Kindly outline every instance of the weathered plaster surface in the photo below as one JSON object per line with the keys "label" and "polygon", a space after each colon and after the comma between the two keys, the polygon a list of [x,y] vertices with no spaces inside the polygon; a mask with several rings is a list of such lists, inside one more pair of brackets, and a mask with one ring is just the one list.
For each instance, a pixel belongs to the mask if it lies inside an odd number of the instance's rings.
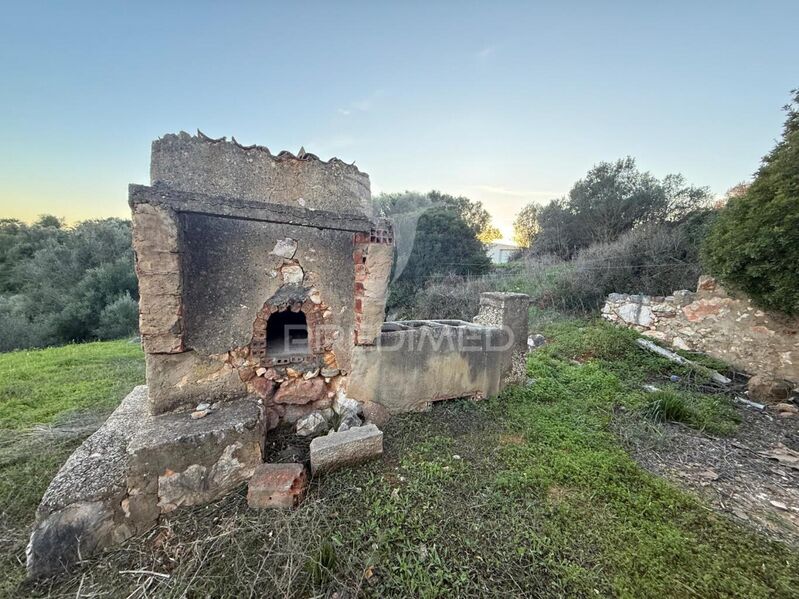
{"label": "weathered plaster surface", "polygon": [[336,159],[324,163],[310,153],[297,157],[286,151],[274,156],[265,148],[258,146],[245,147],[225,140],[210,140],[203,136],[193,136],[183,132],[177,134],[168,134],[152,143],[151,180],[153,184],[162,183],[175,189],[235,197],[270,203],[363,214],[371,217],[372,211],[369,178],[355,167]]}
{"label": "weathered plaster surface", "polygon": [[28,549],[28,572],[33,576],[53,573],[66,568],[80,557],[120,542],[153,526],[160,515],[181,507],[212,501],[228,492],[249,477],[262,459],[263,428],[260,405],[249,398],[225,404],[204,418],[194,420],[186,412],[152,416],[148,408],[147,387],[141,386],[135,388],[112,414],[103,426],[85,441],[70,457],[51,482],[38,509]]}
{"label": "weathered plaster surface", "polygon": [[404,321],[384,324],[383,331],[373,346],[355,346],[353,368],[347,383],[347,394],[358,400],[378,403],[393,413],[427,410],[432,402],[463,397],[486,397],[498,393],[504,385],[503,371],[515,349],[508,328],[478,325],[461,321]]}

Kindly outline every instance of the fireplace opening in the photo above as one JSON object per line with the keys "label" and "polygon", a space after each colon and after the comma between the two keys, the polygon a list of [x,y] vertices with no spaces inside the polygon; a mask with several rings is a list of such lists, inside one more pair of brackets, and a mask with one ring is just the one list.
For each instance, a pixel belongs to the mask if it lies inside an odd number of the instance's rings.
{"label": "fireplace opening", "polygon": [[294,312],[287,309],[282,311],[272,313],[267,320],[266,337],[266,352],[268,357],[275,358],[296,355],[305,355],[309,354],[308,343],[308,332],[306,316],[302,311]]}

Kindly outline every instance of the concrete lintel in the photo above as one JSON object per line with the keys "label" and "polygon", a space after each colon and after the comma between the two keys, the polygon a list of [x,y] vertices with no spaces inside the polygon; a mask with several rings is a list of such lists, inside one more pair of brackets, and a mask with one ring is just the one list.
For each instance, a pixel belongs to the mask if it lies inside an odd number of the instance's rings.
{"label": "concrete lintel", "polygon": [[179,213],[190,213],[253,221],[268,222],[356,232],[369,232],[373,224],[370,219],[362,215],[341,213],[275,204],[224,196],[215,196],[194,192],[178,191],[162,185],[149,186],[132,184],[129,187],[129,204],[131,208],[140,204],[149,204],[165,206]]}

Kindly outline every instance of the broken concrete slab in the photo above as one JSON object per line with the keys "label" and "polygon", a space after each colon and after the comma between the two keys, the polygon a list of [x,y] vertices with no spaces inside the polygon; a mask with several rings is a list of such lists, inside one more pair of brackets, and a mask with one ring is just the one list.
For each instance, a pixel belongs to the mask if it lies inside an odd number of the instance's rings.
{"label": "broken concrete slab", "polygon": [[258,465],[249,483],[247,498],[248,505],[253,508],[290,508],[295,507],[303,500],[307,487],[307,472],[304,464],[292,463],[272,463]]}
{"label": "broken concrete slab", "polygon": [[149,411],[147,386],[138,386],[126,397],[103,425],[73,453],[56,475],[44,495],[39,507],[27,551],[28,576],[36,577],[65,570],[78,559],[142,533],[155,525],[159,516],[183,506],[197,505],[219,498],[250,477],[262,458],[261,444],[263,439],[261,408],[255,400],[247,399],[222,403],[217,410],[200,419],[193,419],[189,413],[176,413],[154,416]]}
{"label": "broken concrete slab", "polygon": [[312,440],[310,447],[311,470],[313,475],[323,472],[329,472],[345,466],[358,464],[381,456],[383,452],[383,433],[373,423],[364,426],[353,428],[343,432],[335,432]]}

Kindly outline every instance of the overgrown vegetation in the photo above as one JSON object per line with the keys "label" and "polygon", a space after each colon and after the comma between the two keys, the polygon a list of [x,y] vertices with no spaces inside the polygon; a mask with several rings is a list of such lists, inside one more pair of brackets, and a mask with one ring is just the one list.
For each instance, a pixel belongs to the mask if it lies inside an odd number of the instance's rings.
{"label": "overgrown vegetation", "polygon": [[85,221],[68,229],[56,217],[44,216],[31,226],[11,219],[0,220],[0,352],[19,348],[48,346],[76,341],[117,338],[135,333],[138,319],[137,284],[133,268],[130,222],[117,219]]}
{"label": "overgrown vegetation", "polygon": [[393,220],[396,245],[396,254],[387,308],[390,313],[405,309],[416,301],[415,294],[428,283],[448,274],[461,275],[480,275],[489,271],[491,265],[483,243],[498,237],[498,232],[491,224],[491,217],[482,204],[463,197],[455,197],[433,191],[426,194],[411,192],[395,194],[383,194],[376,199],[378,209]]}
{"label": "overgrown vegetation", "polygon": [[568,197],[542,206],[530,204],[520,211],[514,224],[515,238],[522,247],[528,248],[518,259],[483,276],[475,268],[456,268],[465,261],[444,259],[445,253],[422,251],[417,255],[426,259],[426,268],[443,274],[432,276],[407,278],[392,297],[391,310],[403,318],[472,318],[477,312],[478,292],[493,290],[521,291],[529,294],[540,309],[585,313],[598,310],[611,292],[657,295],[669,295],[673,290],[694,288],[701,272],[700,247],[717,213],[709,207],[708,189],[687,185],[681,175],[668,175],[661,180],[638,169],[630,157],[612,163],[599,163],[574,185]]}
{"label": "overgrown vegetation", "polygon": [[706,208],[711,200],[708,188],[689,186],[681,175],[671,174],[660,180],[649,173],[639,171],[633,158],[627,157],[613,162],[601,162],[592,168],[585,177],[574,184],[567,197],[536,208],[537,229],[531,228],[528,219],[517,219],[518,235],[528,238],[533,251],[538,254],[553,254],[567,260],[581,250],[595,244],[609,244],[635,228],[645,226],[649,228],[679,224],[695,211]]}
{"label": "overgrown vegetation", "polygon": [[744,292],[762,307],[791,314],[799,314],[799,90],[794,90],[791,104],[786,107],[787,115],[782,137],[773,150],[764,158],[754,180],[742,194],[731,199],[721,211],[704,247],[706,262],[711,271],[730,287]]}
{"label": "overgrown vegetation", "polygon": [[577,253],[573,259],[567,261],[551,255],[540,256],[528,254],[483,276],[465,276],[453,275],[432,279],[420,290],[410,296],[407,305],[395,307],[404,318],[458,318],[470,320],[476,315],[479,305],[479,293],[485,291],[511,291],[527,293],[539,309],[583,314],[598,311],[609,293],[668,295],[674,290],[694,288],[701,272],[699,249],[707,228],[714,218],[714,212],[700,211],[693,214],[677,227],[640,227],[626,233],[614,242],[594,245]]}
{"label": "overgrown vegetation", "polygon": [[[336,591],[375,597],[635,596],[639,597],[692,596],[794,597],[799,586],[799,563],[790,548],[765,539],[706,508],[700,501],[640,469],[622,448],[610,425],[619,408],[644,416],[652,396],[641,390],[642,382],[653,382],[669,393],[706,410],[703,427],[722,435],[735,429],[734,411],[716,396],[699,393],[693,374],[634,345],[635,333],[597,322],[571,320],[554,323],[544,333],[552,341],[532,355],[528,366],[534,385],[509,389],[502,397],[482,402],[446,402],[431,413],[396,416],[386,427],[386,454],[381,461],[313,480],[307,500],[294,512],[248,510],[243,490],[209,506],[181,511],[152,531],[114,551],[88,559],[76,573],[33,585],[21,584],[24,543],[36,501],[67,450],[75,444],[39,443],[8,461],[11,444],[4,444],[0,494],[5,522],[2,594],[75,596],[79,586],[84,594],[115,596],[136,593],[162,597],[319,596]],[[122,360],[128,360],[128,345],[94,344]],[[57,393],[57,384],[50,378],[41,381]],[[670,374],[682,376],[680,383],[670,383]],[[61,368],[79,370],[78,363]]]}

